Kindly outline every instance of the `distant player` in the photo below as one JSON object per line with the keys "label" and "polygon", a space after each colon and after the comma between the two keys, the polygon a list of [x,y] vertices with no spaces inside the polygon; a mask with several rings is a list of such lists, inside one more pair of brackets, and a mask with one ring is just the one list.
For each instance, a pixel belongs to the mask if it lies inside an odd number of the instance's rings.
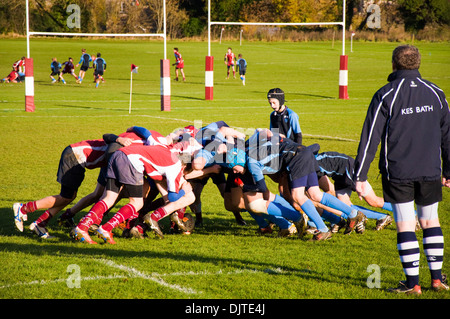
{"label": "distant player", "polygon": [[71,74],[77,81],[78,79],[78,78],[75,73],[74,69],[75,67],[73,63],[73,59],[70,57],[67,59],[69,60],[62,63],[62,70],[60,74],[60,78],[63,79],[63,75],[66,74]]}
{"label": "distant player", "polygon": [[245,86],[245,77],[247,65],[247,61],[242,57],[242,54],[239,54],[238,57],[237,64],[236,62],[237,66],[239,72],[240,78],[241,79],[244,86]]}
{"label": "distant player", "polygon": [[92,59],[90,55],[86,53],[86,49],[82,49],[82,54],[79,62],[78,63],[75,67],[77,67],[81,65],[77,82],[81,84],[84,78],[85,74],[85,72],[89,69],[90,63],[91,61],[92,63]]}
{"label": "distant player", "polygon": [[270,115],[270,130],[278,129],[278,132],[283,135],[297,143],[302,145],[302,134],[299,122],[299,118],[297,114],[285,105],[285,95],[284,91],[279,88],[276,88],[269,90],[267,96],[269,103],[273,110],[273,111]]}
{"label": "distant player", "polygon": [[20,82],[20,78],[18,74],[18,72],[13,69],[6,77],[1,80],[2,82],[7,83],[16,83]]}
{"label": "distant player", "polygon": [[101,53],[97,53],[97,57],[93,63],[94,71],[94,76],[96,84],[96,86],[94,87],[98,88],[100,81],[105,82],[103,76],[104,72],[106,69],[106,61],[102,58],[101,57]]}
{"label": "distant player", "polygon": [[236,78],[235,76],[236,72],[235,69],[236,57],[234,53],[233,54],[232,49],[233,48],[229,47],[226,54],[225,53],[224,62],[226,66],[227,64],[227,75],[226,79],[229,79],[230,72],[230,68],[232,68],[233,73],[233,77]]}
{"label": "distant player", "polygon": [[180,70],[183,78],[183,81],[187,81],[186,80],[184,72],[184,61],[181,54],[179,52],[177,47],[175,47],[174,50],[175,61],[177,61],[173,64],[175,67],[175,72],[176,76],[175,81],[178,81],[178,77],[179,73],[178,70]]}
{"label": "distant player", "polygon": [[[52,57],[51,70],[50,78],[52,79],[52,83],[55,83],[60,80],[61,66],[62,65],[58,62],[56,57],[55,57],[53,59]],[[64,79],[62,79],[62,81],[65,85],[66,84]],[[57,76],[57,79],[54,78]]]}
{"label": "distant player", "polygon": [[20,60],[16,61],[13,65],[13,69],[17,72],[19,77],[25,77],[25,56],[23,56]]}

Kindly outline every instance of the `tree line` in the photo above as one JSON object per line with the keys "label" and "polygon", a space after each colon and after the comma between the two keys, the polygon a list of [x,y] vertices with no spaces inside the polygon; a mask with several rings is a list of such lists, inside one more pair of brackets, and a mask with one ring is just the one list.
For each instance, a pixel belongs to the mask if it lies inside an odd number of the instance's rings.
{"label": "tree line", "polygon": [[[61,32],[121,33],[160,33],[163,28],[162,0],[29,0],[30,29],[34,31]],[[216,21],[273,22],[299,22],[342,21],[342,0],[211,0],[211,20]],[[376,32],[385,31],[394,24],[403,26],[406,31],[417,32],[428,26],[445,26],[450,24],[450,2],[446,0],[406,0],[388,1],[346,0],[347,29],[363,30],[368,28],[367,19],[372,16],[367,10],[370,4],[376,4],[381,12],[380,16],[384,23]],[[168,37],[178,38],[204,35],[207,27],[207,0],[166,0],[167,24]],[[25,15],[25,0],[0,0],[0,33],[5,34],[11,33],[26,34]],[[74,23],[77,14],[79,23]]]}

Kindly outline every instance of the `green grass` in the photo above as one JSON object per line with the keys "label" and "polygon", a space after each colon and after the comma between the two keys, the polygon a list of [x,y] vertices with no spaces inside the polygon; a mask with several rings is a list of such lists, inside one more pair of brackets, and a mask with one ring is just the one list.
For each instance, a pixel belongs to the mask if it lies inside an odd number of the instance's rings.
{"label": "green grass", "polygon": [[[299,114],[305,144],[320,143],[322,151],[339,151],[355,157],[362,123],[373,93],[385,83],[390,70],[390,55],[396,43],[354,43],[354,52],[349,53],[349,100],[338,100],[338,75],[340,46],[331,47],[331,42],[284,43],[255,42],[212,44],[212,54],[215,58],[214,101],[204,101],[204,67],[207,44],[198,42],[168,42],[169,58],[173,61],[171,47],[178,46],[185,60],[186,83],[172,81],[172,112],[160,112],[159,97],[159,61],[162,57],[162,41],[137,41],[69,39],[40,39],[32,38],[31,51],[35,67],[35,113],[24,113],[24,84],[0,84],[0,91],[0,236],[0,298],[62,298],[229,299],[348,299],[382,299],[405,298],[386,293],[386,288],[396,285],[403,275],[396,247],[396,233],[394,224],[381,232],[374,232],[375,221],[370,220],[365,234],[345,236],[339,232],[330,241],[317,243],[291,238],[262,237],[255,234],[256,226],[248,214],[242,214],[249,225],[244,227],[236,225],[233,215],[225,210],[219,193],[212,183],[207,184],[203,193],[204,226],[195,230],[191,236],[169,235],[163,240],[154,239],[136,240],[117,238],[117,245],[88,245],[72,242],[66,230],[59,229],[52,220],[49,229],[54,239],[40,240],[26,230],[22,233],[15,231],[11,209],[13,202],[36,200],[59,192],[56,173],[61,152],[68,144],[87,139],[100,138],[103,133],[121,133],[131,126],[138,125],[166,133],[197,120],[206,123],[223,119],[231,126],[247,130],[268,126],[270,109],[265,94],[271,88],[280,86],[286,93],[287,105]],[[51,84],[49,78],[51,57],[56,56],[62,63],[70,55],[78,62],[82,46],[92,54],[100,52],[109,65],[105,75],[106,83],[95,89],[89,72],[83,84],[79,85],[66,75],[69,84]],[[450,92],[450,48],[447,43],[416,43],[422,53],[421,75],[437,84],[446,92]],[[235,53],[242,53],[248,62],[247,85],[243,87],[239,79],[225,80],[226,68],[222,62],[227,46],[232,46]],[[0,44],[0,76],[6,76],[12,63],[26,52],[25,39],[1,39]],[[424,294],[419,298],[448,299],[449,293],[438,294],[429,291],[430,281],[426,258],[422,255],[420,270]],[[444,188],[444,199],[439,208],[444,236],[450,236],[450,191]],[[69,265],[78,265],[82,279],[80,289],[69,288],[65,280],[72,274],[66,271]],[[381,289],[367,287],[369,265],[379,265],[381,272]],[[77,200],[92,191],[99,171],[88,171]],[[139,66],[139,73],[133,77],[133,112],[128,115],[130,66],[131,62]],[[368,175],[376,193],[382,195],[376,158]],[[368,206],[354,194],[351,199],[357,204]],[[38,218],[40,212],[30,214],[28,224]],[[445,260],[443,272],[450,273],[449,263]],[[86,214],[87,209],[76,216],[77,221]],[[275,184],[269,183],[270,188],[275,191]],[[445,255],[450,252],[446,244]]]}

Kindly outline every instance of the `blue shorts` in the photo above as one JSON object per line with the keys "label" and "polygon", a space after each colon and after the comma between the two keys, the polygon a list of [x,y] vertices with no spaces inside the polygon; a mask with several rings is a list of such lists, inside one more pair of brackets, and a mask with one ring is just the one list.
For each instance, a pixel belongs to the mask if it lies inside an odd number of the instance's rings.
{"label": "blue shorts", "polygon": [[318,186],[319,185],[317,176],[318,175],[314,172],[291,181],[291,186],[292,190],[294,188],[304,187],[307,189],[314,186]]}

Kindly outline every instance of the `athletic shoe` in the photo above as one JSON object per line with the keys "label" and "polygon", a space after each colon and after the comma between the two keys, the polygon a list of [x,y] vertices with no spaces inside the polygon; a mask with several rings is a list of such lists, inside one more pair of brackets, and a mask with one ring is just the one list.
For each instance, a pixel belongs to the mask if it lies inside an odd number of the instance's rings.
{"label": "athletic shoe", "polygon": [[290,237],[296,233],[297,233],[297,229],[295,225],[294,224],[290,224],[292,225],[289,228],[285,229],[280,229],[280,231],[278,233],[278,237]]}
{"label": "athletic shoe", "polygon": [[378,219],[376,222],[376,226],[375,230],[378,231],[382,230],[392,223],[395,220],[389,215],[387,215],[387,216],[381,219]]}
{"label": "athletic shoe", "polygon": [[70,233],[71,237],[81,242],[85,242],[91,244],[97,244],[97,242],[93,241],[89,235],[89,233],[80,229],[77,227],[76,227],[72,229]]}
{"label": "athletic shoe", "polygon": [[437,280],[432,280],[432,284],[431,289],[437,292],[449,290],[449,286],[447,280],[447,276],[444,274],[442,274],[442,280],[436,279]]}
{"label": "athletic shoe", "polygon": [[30,226],[29,228],[30,230],[35,232],[40,238],[47,239],[53,238],[53,236],[50,236],[46,228],[38,225],[36,222],[33,222]]}
{"label": "athletic shoe", "polygon": [[259,228],[256,232],[258,234],[263,235],[268,234],[272,234],[274,225],[273,223],[269,223],[269,225],[268,226],[263,228]]}
{"label": "athletic shoe", "polygon": [[402,294],[411,295],[420,295],[422,294],[421,287],[418,285],[416,285],[412,288],[408,288],[406,285],[406,281],[400,281],[398,287],[394,288],[390,288],[386,291],[390,292]]}
{"label": "athletic shoe", "polygon": [[113,236],[112,232],[111,232],[104,230],[101,226],[97,229],[96,233],[97,232],[99,238],[104,239],[102,240],[106,243],[112,244],[116,244],[117,243],[113,240]]}
{"label": "athletic shoe", "polygon": [[153,230],[156,235],[161,239],[165,238],[164,237],[164,235],[159,226],[158,222],[151,218],[151,213],[147,213],[144,217],[144,222],[149,226],[151,230]]}
{"label": "athletic shoe", "polygon": [[145,237],[145,236],[144,232],[141,232],[139,228],[135,226],[130,230],[129,234],[131,238],[144,239]]}
{"label": "athletic shoe", "polygon": [[363,218],[364,219],[355,226],[355,231],[356,233],[360,234],[364,233],[366,224],[368,219],[367,218],[364,214]]}
{"label": "athletic shoe", "polygon": [[332,235],[331,231],[330,230],[326,232],[322,232],[320,231],[313,236],[312,241],[322,241],[331,239]]}
{"label": "athletic shoe", "polygon": [[170,219],[178,228],[179,229],[183,231],[183,232],[188,230],[187,229],[180,219],[177,212],[173,212],[169,217]]}
{"label": "athletic shoe", "polygon": [[23,221],[26,221],[27,219],[27,215],[22,213],[21,212],[21,207],[24,205],[21,203],[15,203],[14,202],[13,207],[14,220],[16,228],[21,232],[23,232]]}
{"label": "athletic shoe", "polygon": [[57,221],[59,226],[62,227],[70,228],[74,228],[76,226],[73,218],[71,217],[65,217],[64,214],[60,216]]}
{"label": "athletic shoe", "polygon": [[347,222],[344,218],[341,217],[340,222],[336,223],[338,224],[333,224],[331,227],[331,231],[334,235],[334,233],[338,233],[340,229],[345,227]]}
{"label": "athletic shoe", "polygon": [[240,212],[233,212],[234,215],[236,220],[237,224],[241,226],[246,226],[247,224],[241,215]]}
{"label": "athletic shoe", "polygon": [[294,222],[295,227],[299,238],[304,238],[302,237],[306,234],[306,230],[308,225],[307,223],[308,219],[307,215],[303,214],[301,214],[301,218],[298,221]]}
{"label": "athletic shoe", "polygon": [[356,216],[353,218],[348,218],[347,221],[346,230],[345,228],[344,234],[350,234],[355,228],[358,223],[362,222],[365,216],[362,212],[358,211]]}

